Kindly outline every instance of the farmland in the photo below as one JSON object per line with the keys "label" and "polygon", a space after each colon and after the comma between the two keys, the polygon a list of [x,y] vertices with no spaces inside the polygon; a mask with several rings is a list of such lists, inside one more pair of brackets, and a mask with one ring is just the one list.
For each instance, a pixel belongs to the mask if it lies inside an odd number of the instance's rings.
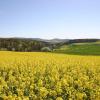
{"label": "farmland", "polygon": [[69,54],[76,55],[96,55],[96,56],[100,55],[100,42],[98,41],[99,42],[94,42],[88,43],[90,42],[82,43],[74,43],[67,45],[63,45],[56,49],[54,52],[59,53]]}
{"label": "farmland", "polygon": [[100,100],[100,56],[88,56],[76,55],[58,54],[54,53],[36,52],[17,52],[1,51],[0,54],[0,100]]}

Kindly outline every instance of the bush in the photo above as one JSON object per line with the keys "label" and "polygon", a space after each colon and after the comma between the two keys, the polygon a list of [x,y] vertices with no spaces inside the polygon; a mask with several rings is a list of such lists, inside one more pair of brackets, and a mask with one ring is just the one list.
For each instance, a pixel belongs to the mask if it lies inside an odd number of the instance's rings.
{"label": "bush", "polygon": [[51,52],[52,50],[48,47],[43,47],[41,50],[41,51],[46,52]]}

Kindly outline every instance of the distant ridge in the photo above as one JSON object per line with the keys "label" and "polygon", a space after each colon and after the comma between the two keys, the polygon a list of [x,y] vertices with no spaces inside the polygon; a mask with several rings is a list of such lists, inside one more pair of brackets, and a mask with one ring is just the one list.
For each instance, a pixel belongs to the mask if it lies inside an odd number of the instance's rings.
{"label": "distant ridge", "polygon": [[41,51],[42,49],[42,48],[46,47],[50,49],[51,51],[64,45],[67,45],[75,43],[80,43],[91,42],[95,42],[100,41],[100,39],[59,39],[55,38],[57,39],[53,39],[47,40],[49,39],[34,38],[26,38],[16,37],[13,37],[9,38],[0,38],[0,50],[16,51],[27,51],[25,52],[32,51]]}
{"label": "distant ridge", "polygon": [[16,37],[6,38],[0,37],[0,39],[9,39],[13,40],[11,39],[22,40],[32,40],[37,41],[44,42],[52,44],[63,43],[76,43],[89,42],[93,42],[100,41],[100,39],[94,39],[96,38],[92,39],[94,38],[84,39],[62,39],[56,38],[52,39],[48,39],[34,38],[30,38]]}

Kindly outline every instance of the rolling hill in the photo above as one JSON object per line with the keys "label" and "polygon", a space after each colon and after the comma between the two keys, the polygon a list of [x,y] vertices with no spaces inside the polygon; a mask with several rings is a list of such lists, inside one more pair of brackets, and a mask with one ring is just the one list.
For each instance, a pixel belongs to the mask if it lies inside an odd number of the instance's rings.
{"label": "rolling hill", "polygon": [[49,39],[32,38],[18,38],[14,37],[16,38],[0,38],[0,50],[17,51],[26,51],[24,52],[30,51],[32,52],[37,51],[41,51],[42,48],[47,47],[51,49],[51,52],[53,49],[53,52],[58,53],[74,54],[90,55],[100,55],[100,42],[97,41],[100,41],[100,39],[59,39],[55,38],[57,39],[53,39],[47,40]]}
{"label": "rolling hill", "polygon": [[71,54],[84,55],[100,55],[100,42],[93,42],[91,43],[73,43],[68,45],[64,45],[60,47],[59,48],[54,50],[54,52],[59,53]]}

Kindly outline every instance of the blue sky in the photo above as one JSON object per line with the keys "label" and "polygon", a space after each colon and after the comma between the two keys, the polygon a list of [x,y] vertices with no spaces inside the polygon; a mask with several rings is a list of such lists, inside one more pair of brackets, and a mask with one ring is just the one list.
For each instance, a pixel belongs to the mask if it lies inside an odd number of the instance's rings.
{"label": "blue sky", "polygon": [[100,38],[100,0],[0,0],[0,37],[23,37],[44,38],[48,39],[55,38]]}

